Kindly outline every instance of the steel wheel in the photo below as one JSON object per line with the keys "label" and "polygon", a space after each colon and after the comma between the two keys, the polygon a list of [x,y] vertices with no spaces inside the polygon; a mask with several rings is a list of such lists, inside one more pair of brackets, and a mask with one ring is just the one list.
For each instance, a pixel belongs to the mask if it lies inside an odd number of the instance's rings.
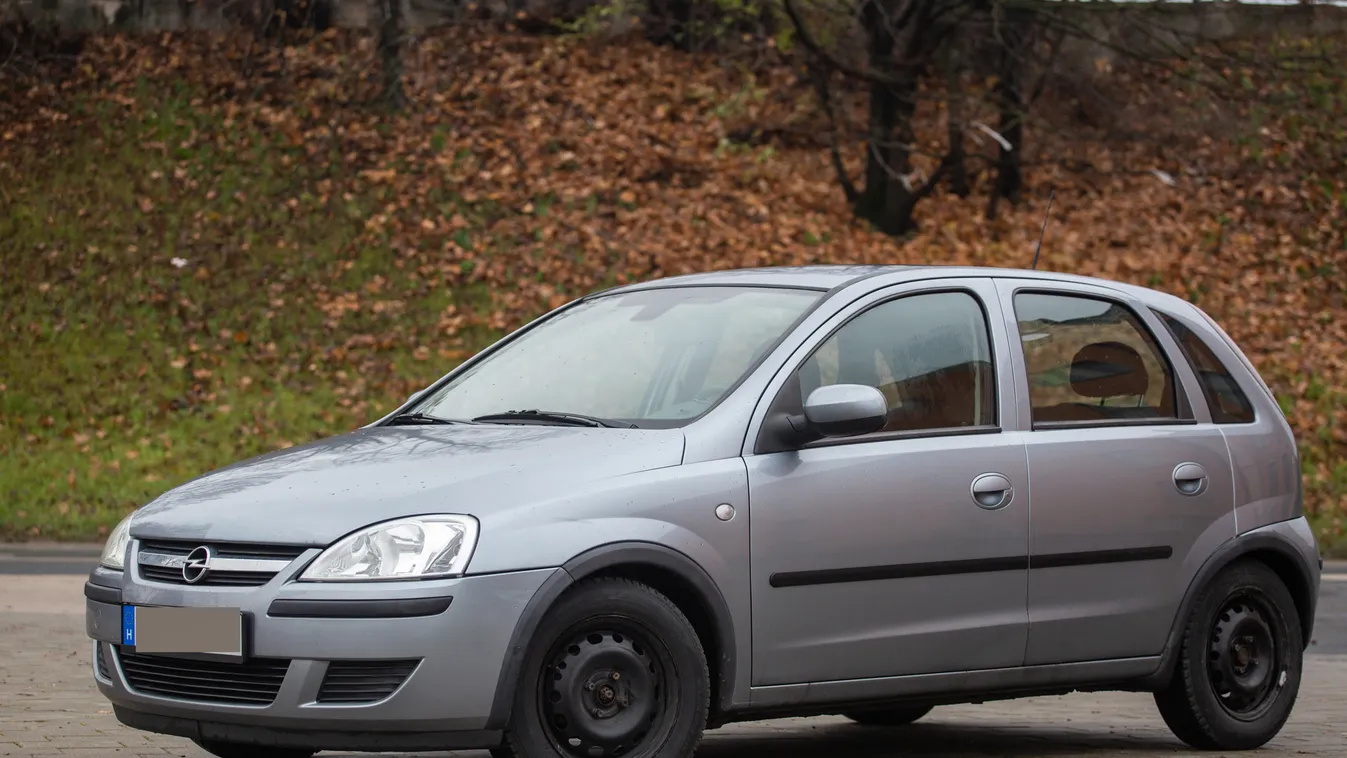
{"label": "steel wheel", "polygon": [[546,673],[541,679],[542,712],[553,740],[564,754],[578,758],[601,758],[624,755],[665,724],[672,712],[662,707],[664,673],[670,666],[657,651],[659,646],[641,642],[641,632],[627,627],[621,631],[616,625],[604,624],[591,631],[582,631],[552,651]]}
{"label": "steel wheel", "polygon": [[501,746],[492,755],[511,758],[691,758],[707,721],[711,689],[705,653],[694,628],[673,601],[646,585],[618,577],[585,581],[566,593],[547,613],[533,637],[524,660],[524,673]]}
{"label": "steel wheel", "polygon": [[1277,687],[1285,683],[1287,676],[1285,654],[1286,641],[1277,639],[1278,635],[1268,620],[1272,613],[1267,606],[1267,601],[1257,591],[1245,591],[1227,600],[1214,621],[1209,652],[1208,672],[1213,691],[1225,711],[1241,721],[1253,721],[1262,716],[1270,705]]}
{"label": "steel wheel", "polygon": [[1165,721],[1174,734],[1189,745],[1203,750],[1250,750],[1266,744],[1282,729],[1296,700],[1302,673],[1304,641],[1298,608],[1286,585],[1272,568],[1256,560],[1243,560],[1224,569],[1204,588],[1186,620],[1174,674],[1169,683],[1155,693],[1155,701]]}

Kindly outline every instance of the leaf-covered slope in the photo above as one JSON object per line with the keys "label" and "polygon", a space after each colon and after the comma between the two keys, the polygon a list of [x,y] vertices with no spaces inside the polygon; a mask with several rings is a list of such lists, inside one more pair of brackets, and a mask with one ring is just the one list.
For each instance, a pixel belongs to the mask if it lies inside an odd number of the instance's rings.
{"label": "leaf-covered slope", "polygon": [[[1340,498],[1347,485],[1343,296],[1344,81],[1325,73],[1230,72],[1268,103],[1229,104],[1223,129],[1166,122],[1168,137],[1100,145],[1030,130],[1029,201],[988,222],[981,174],[968,201],[938,193],[918,209],[921,232],[898,242],[853,223],[828,161],[822,121],[797,71],[782,63],[742,69],[637,42],[606,45],[450,30],[419,39],[407,65],[411,109],[394,118],[373,107],[378,82],[368,41],[335,33],[282,50],[232,37],[94,38],[61,84],[0,80],[0,417],[0,522],[11,535],[86,536],[175,482],[243,456],[364,423],[501,332],[549,307],[605,284],[713,268],[835,261],[1028,265],[1050,184],[1057,193],[1040,267],[1151,285],[1196,300],[1241,343],[1281,397],[1302,442],[1309,502],[1326,539],[1342,538]],[[1200,110],[1199,96],[1163,79],[1120,76],[1115,84],[1158,110],[1167,96]],[[940,152],[945,129],[934,97],[921,105],[919,133],[931,152]],[[863,156],[846,151],[854,173]]]}

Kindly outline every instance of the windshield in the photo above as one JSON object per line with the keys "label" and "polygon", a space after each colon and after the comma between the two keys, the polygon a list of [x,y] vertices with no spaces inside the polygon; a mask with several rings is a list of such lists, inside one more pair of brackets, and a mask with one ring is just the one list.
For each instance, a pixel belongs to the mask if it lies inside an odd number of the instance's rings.
{"label": "windshield", "polygon": [[427,398],[414,410],[440,418],[467,419],[509,411],[536,410],[571,413],[627,422],[646,427],[676,426],[697,417],[721,400],[765,355],[795,321],[823,295],[818,291],[753,287],[686,287],[647,290],[597,297],[551,317],[471,367]]}

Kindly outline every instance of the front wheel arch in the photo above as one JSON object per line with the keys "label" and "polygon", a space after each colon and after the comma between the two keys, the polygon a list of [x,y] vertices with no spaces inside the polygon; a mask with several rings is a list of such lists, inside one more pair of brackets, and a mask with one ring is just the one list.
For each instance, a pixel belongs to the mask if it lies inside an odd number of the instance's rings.
{"label": "front wheel arch", "polygon": [[527,604],[513,632],[499,679],[487,725],[487,729],[503,729],[512,714],[514,694],[521,677],[524,654],[532,637],[546,614],[568,589],[584,579],[609,576],[626,578],[646,584],[671,599],[689,619],[701,640],[711,672],[712,694],[712,720],[731,709],[735,689],[737,637],[729,607],[715,582],[701,566],[685,554],[659,544],[643,542],[621,542],[595,547],[569,560],[543,584]]}

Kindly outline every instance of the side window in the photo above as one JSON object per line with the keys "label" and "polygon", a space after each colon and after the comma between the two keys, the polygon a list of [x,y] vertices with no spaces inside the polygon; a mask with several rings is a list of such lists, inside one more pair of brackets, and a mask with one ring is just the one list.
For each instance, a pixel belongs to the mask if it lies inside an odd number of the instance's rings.
{"label": "side window", "polygon": [[1177,418],[1175,385],[1171,369],[1149,331],[1129,309],[1115,302],[1084,296],[1035,293],[1016,294],[1014,304],[1027,369],[1033,422],[1103,422],[1125,420]]}
{"label": "side window", "polygon": [[857,316],[828,338],[799,369],[801,401],[818,387],[844,383],[865,385],[878,388],[888,401],[889,417],[884,433],[996,425],[995,383],[986,318],[977,300],[964,292],[944,292],[909,296],[885,302]]}
{"label": "side window", "polygon": [[1227,368],[1212,351],[1205,341],[1180,321],[1164,313],[1155,312],[1170,331],[1198,380],[1209,407],[1214,422],[1219,424],[1250,423],[1256,421],[1254,408]]}

